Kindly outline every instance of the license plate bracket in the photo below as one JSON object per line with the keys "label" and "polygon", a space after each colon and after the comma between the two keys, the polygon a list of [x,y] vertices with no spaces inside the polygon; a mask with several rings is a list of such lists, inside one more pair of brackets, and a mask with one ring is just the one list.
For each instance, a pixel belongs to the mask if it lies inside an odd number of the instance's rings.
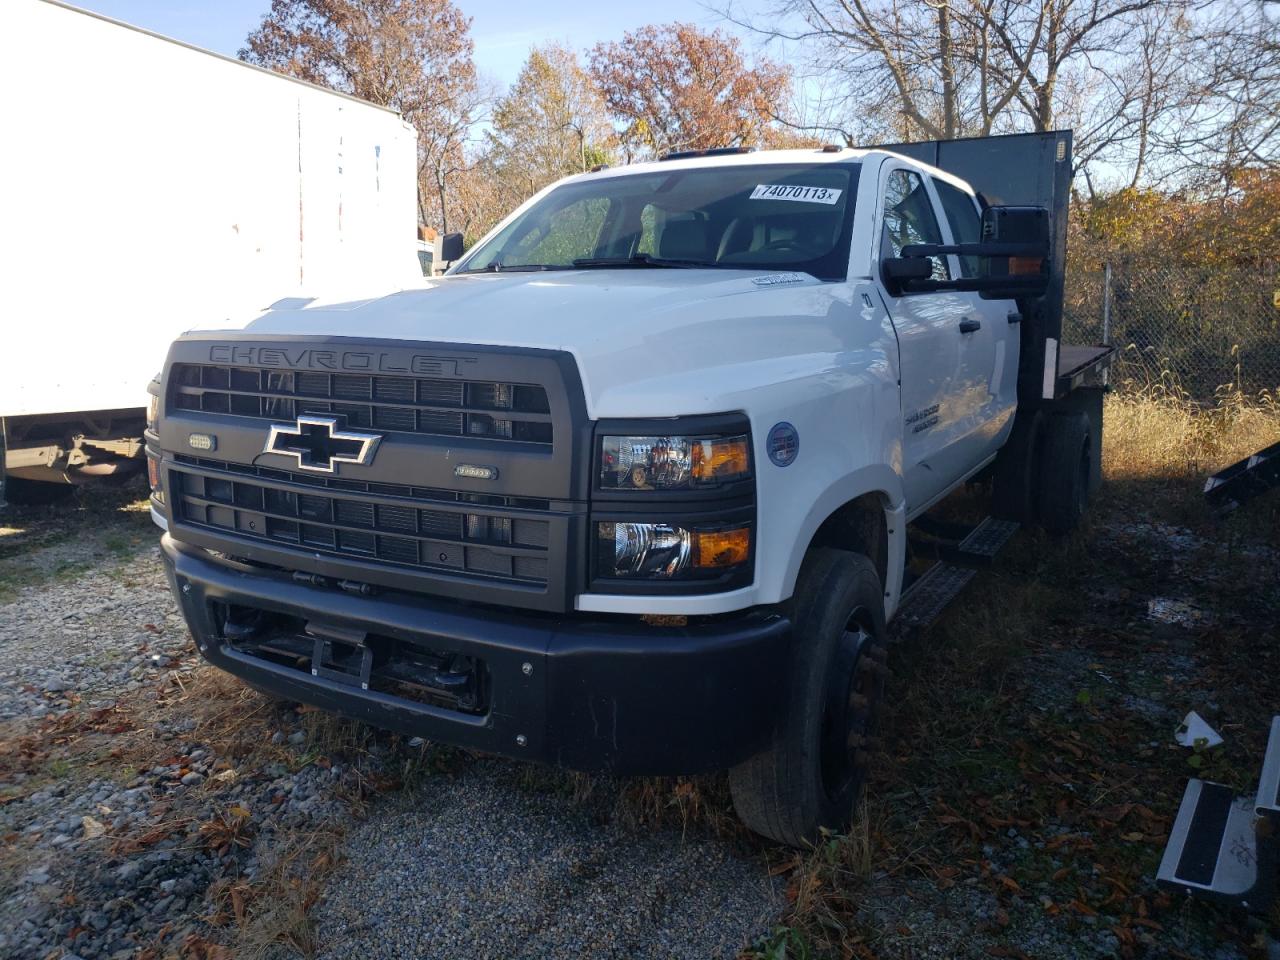
{"label": "license plate bracket", "polygon": [[374,652],[366,642],[367,635],[362,631],[308,622],[306,632],[313,640],[313,652],[311,666],[311,675],[368,690]]}

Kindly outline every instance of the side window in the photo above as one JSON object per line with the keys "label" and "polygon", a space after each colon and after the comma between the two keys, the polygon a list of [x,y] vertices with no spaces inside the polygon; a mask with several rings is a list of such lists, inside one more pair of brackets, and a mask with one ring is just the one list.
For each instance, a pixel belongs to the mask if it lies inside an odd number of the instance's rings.
{"label": "side window", "polygon": [[[981,241],[981,219],[974,198],[947,182],[935,179],[934,183],[945,215],[956,243],[976,243]],[[966,277],[974,277],[978,275],[979,266],[977,257],[964,256],[959,258],[962,275]]]}
{"label": "side window", "polygon": [[[881,247],[881,258],[898,257],[904,246],[915,244],[942,244],[942,239],[939,226],[928,194],[920,176],[916,172],[898,169],[891,172],[887,180],[884,208],[884,219]],[[933,269],[932,277],[936,280],[951,279],[946,257],[932,257]]]}
{"label": "side window", "polygon": [[577,201],[553,213],[540,227],[526,233],[502,259],[505,266],[545,263],[568,263],[575,259],[593,257],[596,253],[597,242],[609,208],[609,199],[597,197]]}

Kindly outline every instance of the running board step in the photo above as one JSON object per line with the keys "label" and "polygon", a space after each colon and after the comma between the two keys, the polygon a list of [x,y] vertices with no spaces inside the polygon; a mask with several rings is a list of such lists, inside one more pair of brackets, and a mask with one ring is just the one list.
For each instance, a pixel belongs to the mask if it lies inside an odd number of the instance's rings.
{"label": "running board step", "polygon": [[956,564],[978,566],[989,566],[997,555],[1020,528],[1019,522],[988,517],[979,524],[953,548],[945,546],[941,552],[943,559]]}
{"label": "running board step", "polygon": [[1206,480],[1203,495],[1209,503],[1225,513],[1233,510],[1242,503],[1280,485],[1280,443],[1276,443],[1214,474]]}
{"label": "running board step", "polygon": [[1188,783],[1157,877],[1161,885],[1186,891],[1194,896],[1246,907],[1259,879],[1254,821],[1254,802],[1247,798],[1236,798],[1230,787],[1194,779]]}
{"label": "running board step", "polygon": [[1257,798],[1236,797],[1228,786],[1194,779],[1188,783],[1156,879],[1164,887],[1182,890],[1196,897],[1242,907],[1259,913],[1268,909],[1275,895],[1280,859],[1280,716],[1273,720]]}
{"label": "running board step", "polygon": [[1266,754],[1264,760],[1257,800],[1258,813],[1280,818],[1280,716],[1273,717]]}
{"label": "running board step", "polygon": [[938,618],[946,607],[960,594],[976,574],[975,570],[939,561],[931,567],[904,592],[893,622],[896,630],[900,634],[905,630],[922,629]]}

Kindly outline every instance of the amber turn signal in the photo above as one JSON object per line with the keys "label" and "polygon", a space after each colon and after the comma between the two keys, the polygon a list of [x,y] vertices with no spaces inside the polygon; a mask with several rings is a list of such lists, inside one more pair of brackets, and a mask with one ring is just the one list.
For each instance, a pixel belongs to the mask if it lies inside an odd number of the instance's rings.
{"label": "amber turn signal", "polygon": [[692,566],[696,568],[719,568],[736,566],[748,561],[750,553],[750,529],[745,527],[735,529],[714,531],[700,530],[693,531],[693,547]]}
{"label": "amber turn signal", "polygon": [[751,470],[747,436],[739,436],[725,439],[693,441],[691,453],[691,474],[697,482],[711,482],[737,479],[747,476]]}

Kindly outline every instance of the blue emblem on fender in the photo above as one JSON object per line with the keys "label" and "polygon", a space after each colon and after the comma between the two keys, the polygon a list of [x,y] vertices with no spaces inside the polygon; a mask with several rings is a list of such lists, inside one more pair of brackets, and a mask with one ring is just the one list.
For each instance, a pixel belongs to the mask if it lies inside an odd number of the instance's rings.
{"label": "blue emblem on fender", "polygon": [[793,425],[784,421],[774,425],[769,432],[766,443],[768,456],[773,463],[780,467],[787,467],[796,459],[799,449],[799,436]]}

